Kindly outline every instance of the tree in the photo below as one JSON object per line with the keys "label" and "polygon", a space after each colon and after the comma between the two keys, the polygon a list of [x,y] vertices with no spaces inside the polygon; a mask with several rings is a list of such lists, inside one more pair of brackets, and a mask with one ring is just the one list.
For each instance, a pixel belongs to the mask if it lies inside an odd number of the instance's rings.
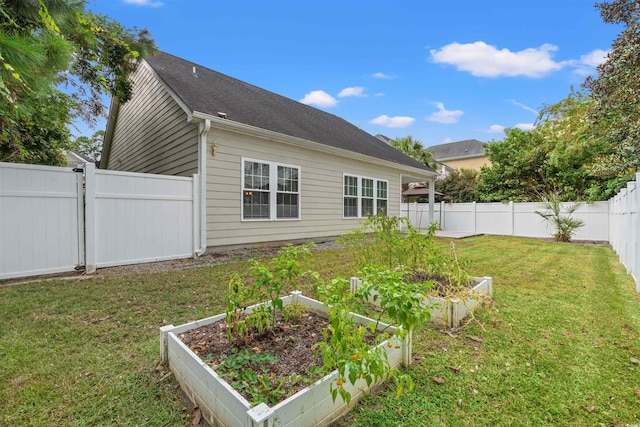
{"label": "tree", "polygon": [[76,146],[76,150],[82,154],[90,158],[98,161],[102,151],[102,149],[105,132],[101,130],[94,132],[91,138],[85,136],[81,136],[75,139],[74,144]]}
{"label": "tree", "polygon": [[545,176],[540,173],[541,167],[544,163],[544,155],[540,149],[542,145],[542,138],[538,133],[515,128],[505,130],[506,136],[503,141],[488,144],[486,150],[492,166],[482,166],[478,191],[481,200],[486,202],[499,201],[511,201],[520,202],[538,200],[546,187]]}
{"label": "tree", "polygon": [[[109,94],[124,103],[132,96],[129,76],[138,66],[140,60],[156,48],[147,30],[128,29],[104,16],[93,14],[85,9],[85,0],[13,0],[0,2],[0,123],[0,161],[52,164],[63,164],[61,150],[73,148],[67,126],[79,116],[91,125],[106,110],[100,99],[103,94]],[[57,88],[66,84],[65,93]]]}
{"label": "tree", "polygon": [[454,171],[449,174],[443,179],[435,181],[435,190],[443,194],[442,198],[445,202],[452,203],[461,203],[478,201],[477,187],[479,172],[471,169],[462,169],[459,171]]}
{"label": "tree", "polygon": [[492,166],[482,168],[478,190],[481,201],[534,201],[541,200],[544,194],[556,193],[562,201],[575,200],[583,200],[587,201],[604,200],[612,196],[618,188],[617,181],[594,173],[590,166],[608,151],[609,147],[604,139],[599,136],[588,116],[593,100],[587,95],[581,92],[572,92],[568,97],[555,104],[545,106],[538,117],[535,129],[526,132],[519,129],[507,129],[505,140],[489,144],[487,150]]}
{"label": "tree", "polygon": [[409,135],[410,136],[400,137],[389,141],[390,145],[408,156],[430,168],[435,169],[436,165],[431,152],[425,149],[423,145],[420,141]]}
{"label": "tree", "polygon": [[614,42],[606,62],[598,66],[598,77],[587,77],[584,87],[590,90],[593,101],[589,116],[594,123],[599,133],[605,138],[611,149],[596,160],[592,168],[595,173],[610,178],[618,178],[619,183],[626,181],[640,168],[640,110],[638,106],[638,93],[640,93],[640,4],[635,0],[615,0],[596,4],[605,23],[621,24],[625,27]]}

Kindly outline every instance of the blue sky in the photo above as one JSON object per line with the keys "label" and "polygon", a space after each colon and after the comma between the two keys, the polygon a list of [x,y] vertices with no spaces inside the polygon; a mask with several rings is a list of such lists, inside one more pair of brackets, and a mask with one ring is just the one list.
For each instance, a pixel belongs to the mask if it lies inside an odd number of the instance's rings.
{"label": "blue sky", "polygon": [[483,1],[333,1],[131,0],[90,0],[87,7],[94,12],[107,15],[127,26],[150,29],[160,49],[241,80],[337,115],[374,135],[380,133],[392,138],[411,135],[427,146],[473,138],[483,141],[502,140],[504,127],[531,128],[541,107],[561,100],[582,83],[606,54],[621,28],[603,24],[592,0]]}

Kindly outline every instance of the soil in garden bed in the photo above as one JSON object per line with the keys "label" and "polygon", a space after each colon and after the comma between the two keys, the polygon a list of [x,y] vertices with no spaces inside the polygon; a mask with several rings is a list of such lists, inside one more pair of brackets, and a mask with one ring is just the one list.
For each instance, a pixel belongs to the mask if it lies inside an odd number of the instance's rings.
{"label": "soil in garden bed", "polygon": [[462,290],[471,289],[479,283],[478,281],[471,281],[468,285],[458,288],[454,288],[451,283],[447,278],[432,274],[419,271],[416,271],[408,276],[408,280],[412,283],[421,283],[432,282],[433,286],[429,289],[429,293],[438,296],[445,297]]}
{"label": "soil in garden bed", "polygon": [[[322,359],[315,355],[314,345],[323,339],[322,331],[328,324],[327,319],[315,313],[307,311],[299,321],[284,322],[280,312],[274,330],[260,334],[256,333],[244,339],[234,337],[233,348],[228,343],[227,326],[224,320],[180,334],[179,338],[195,353],[206,362],[249,401],[254,404],[262,402],[272,405],[287,398],[324,376]],[[220,372],[229,368],[231,372],[226,373]]]}

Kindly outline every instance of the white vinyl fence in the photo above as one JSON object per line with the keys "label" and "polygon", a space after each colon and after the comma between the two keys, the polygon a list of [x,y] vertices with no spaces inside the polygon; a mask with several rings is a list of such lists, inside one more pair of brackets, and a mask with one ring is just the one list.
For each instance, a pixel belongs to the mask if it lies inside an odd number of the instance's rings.
{"label": "white vinyl fence", "polygon": [[192,257],[197,244],[198,204],[197,178],[191,178],[96,170],[93,164],[86,164],[83,169],[66,168],[0,163],[0,279],[57,273],[83,268],[90,273],[101,267]]}
{"label": "white vinyl fence", "polygon": [[73,271],[75,267],[84,263],[84,236],[79,230],[83,229],[83,216],[82,175],[74,172],[69,168],[62,168],[0,163],[0,279],[23,276]]}
{"label": "white vinyl fence", "polygon": [[632,275],[636,283],[636,290],[640,293],[640,241],[639,237],[640,229],[640,198],[638,186],[638,182],[640,182],[640,173],[637,173],[635,181],[627,182],[627,187],[621,190],[618,195],[609,200],[610,215],[609,232],[610,236],[609,241],[612,247],[619,257],[622,264],[626,267],[628,272]]}
{"label": "white vinyl fence", "polygon": [[[540,203],[474,203],[435,204],[434,219],[439,222],[442,230],[483,234],[518,236],[527,237],[551,237],[555,230],[535,211],[545,211]],[[597,202],[589,204],[583,203],[572,216],[578,219],[582,219],[585,225],[577,230],[574,238],[580,240],[609,241],[609,202]],[[421,229],[428,227],[428,204],[412,203],[403,203],[401,210],[402,216],[407,216],[413,225]]]}

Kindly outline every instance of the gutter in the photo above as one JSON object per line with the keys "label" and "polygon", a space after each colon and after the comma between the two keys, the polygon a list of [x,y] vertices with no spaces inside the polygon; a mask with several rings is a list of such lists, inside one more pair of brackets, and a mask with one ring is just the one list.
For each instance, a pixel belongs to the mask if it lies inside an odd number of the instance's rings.
{"label": "gutter", "polygon": [[313,141],[287,135],[249,125],[218,117],[208,114],[194,111],[192,115],[194,120],[208,120],[216,127],[223,129],[259,137],[269,140],[318,151],[367,162],[389,167],[396,169],[401,169],[408,174],[414,174],[429,179],[438,175],[438,172],[405,165],[335,147],[330,146]]}
{"label": "gutter", "polygon": [[196,256],[202,256],[205,252],[207,248],[206,223],[207,222],[206,213],[207,200],[206,199],[206,183],[207,179],[206,166],[207,144],[207,135],[211,126],[211,121],[207,118],[199,122],[198,127],[199,148],[198,163],[198,171],[200,182],[199,188],[200,192],[199,196],[200,200],[200,222],[199,226],[200,230],[199,236],[200,243],[199,247],[196,251]]}

